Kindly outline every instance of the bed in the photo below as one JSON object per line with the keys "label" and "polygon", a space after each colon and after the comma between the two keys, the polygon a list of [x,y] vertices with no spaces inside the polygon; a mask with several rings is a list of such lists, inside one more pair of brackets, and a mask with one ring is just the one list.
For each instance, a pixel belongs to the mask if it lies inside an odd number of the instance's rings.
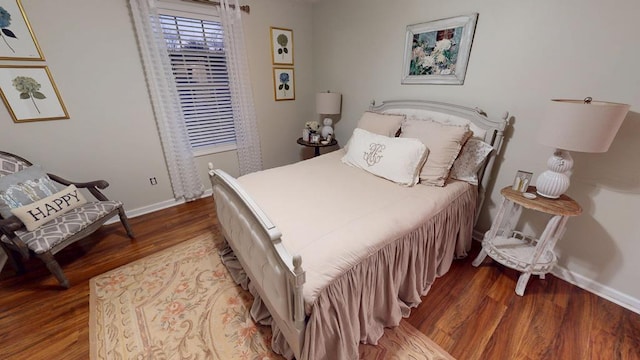
{"label": "bed", "polygon": [[397,326],[401,318],[409,315],[411,308],[417,306],[435,279],[447,272],[454,258],[465,256],[470,247],[473,227],[482,204],[495,159],[502,145],[507,113],[500,119],[491,119],[481,110],[431,101],[396,100],[370,106],[371,113],[384,119],[402,117],[404,123],[425,121],[455,127],[465,127],[477,142],[488,148],[487,156],[474,170],[475,183],[448,177],[443,186],[403,186],[343,162],[357,145],[355,129],[349,150],[342,149],[308,160],[235,178],[209,164],[214,199],[220,226],[228,247],[220,253],[225,263],[238,283],[249,289],[255,297],[251,315],[258,322],[271,325],[273,332],[272,349],[290,359],[353,359],[358,357],[358,342],[375,344],[382,335],[385,327]]}

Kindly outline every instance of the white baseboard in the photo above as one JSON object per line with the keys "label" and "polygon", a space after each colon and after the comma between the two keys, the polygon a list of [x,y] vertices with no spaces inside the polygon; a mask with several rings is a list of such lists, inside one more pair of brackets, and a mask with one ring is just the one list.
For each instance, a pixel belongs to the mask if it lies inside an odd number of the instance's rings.
{"label": "white baseboard", "polygon": [[472,239],[477,241],[482,242],[482,241],[484,237],[485,231],[481,231],[476,229],[473,229],[472,235]]}
{"label": "white baseboard", "polygon": [[640,314],[640,299],[638,299],[595,281],[582,275],[578,274],[560,266],[556,266],[552,272],[553,275],[594,294],[612,302],[638,314]]}
{"label": "white baseboard", "polygon": [[[145,206],[138,208],[125,211],[128,218],[132,218],[164,209],[185,203],[185,199],[170,199]],[[212,195],[212,189],[206,189],[201,198],[207,197]],[[104,224],[109,224],[114,223],[119,221],[119,217],[114,217]]]}
{"label": "white baseboard", "polygon": [[[640,314],[640,299],[638,299],[607,286],[599,283],[591,279],[562,267],[556,265],[552,271],[553,275],[561,279],[603,298],[634,312]],[[474,229],[473,232],[472,238],[477,241],[482,241],[485,232]]]}

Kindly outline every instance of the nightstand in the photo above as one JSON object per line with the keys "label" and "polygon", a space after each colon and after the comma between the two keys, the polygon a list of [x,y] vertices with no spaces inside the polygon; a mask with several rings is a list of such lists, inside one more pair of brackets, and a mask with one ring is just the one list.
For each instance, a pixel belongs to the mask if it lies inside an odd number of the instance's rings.
{"label": "nightstand", "polygon": [[334,137],[329,143],[325,144],[319,143],[314,143],[306,141],[304,141],[301,137],[297,139],[297,143],[301,145],[309,147],[313,147],[315,148],[314,153],[314,157],[316,157],[320,155],[320,148],[322,147],[326,147],[333,146],[337,145],[337,141]]}
{"label": "nightstand", "polygon": [[[516,294],[522,296],[531,275],[539,275],[542,280],[546,274],[551,271],[557,262],[557,257],[553,250],[557,241],[563,236],[568,218],[581,214],[582,209],[578,203],[566,195],[562,195],[557,199],[550,199],[539,196],[533,199],[525,198],[521,192],[514,190],[509,186],[502,189],[501,193],[503,199],[491,228],[485,235],[482,244],[482,249],[472,264],[476,267],[480,265],[487,255],[500,264],[522,272],[516,286]],[[513,229],[517,223],[523,208],[540,212],[550,215],[545,229],[538,239]],[[529,186],[527,192],[535,194],[536,190],[535,186]]]}

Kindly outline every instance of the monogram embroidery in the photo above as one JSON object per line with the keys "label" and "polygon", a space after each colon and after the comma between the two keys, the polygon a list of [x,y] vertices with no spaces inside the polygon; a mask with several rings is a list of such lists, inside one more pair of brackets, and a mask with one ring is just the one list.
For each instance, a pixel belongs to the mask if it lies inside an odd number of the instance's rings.
{"label": "monogram embroidery", "polygon": [[379,162],[383,156],[382,152],[386,147],[385,145],[381,144],[371,143],[370,146],[370,151],[368,152],[364,152],[363,157],[366,162],[368,166],[372,166]]}

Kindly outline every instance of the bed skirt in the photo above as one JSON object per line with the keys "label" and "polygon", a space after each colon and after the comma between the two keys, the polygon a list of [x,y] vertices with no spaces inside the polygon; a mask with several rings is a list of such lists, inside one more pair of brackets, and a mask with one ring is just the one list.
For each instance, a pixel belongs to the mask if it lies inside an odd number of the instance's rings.
{"label": "bed skirt", "polygon": [[[476,206],[477,190],[472,186],[446,208],[419,227],[373,254],[335,280],[321,292],[312,305],[307,318],[302,360],[341,359],[358,359],[358,343],[377,344],[386,327],[394,327],[398,325],[402,317],[408,317],[411,309],[419,304],[422,296],[426,295],[435,279],[448,271],[454,258],[464,257],[470,248]],[[252,285],[230,247],[227,246],[219,251],[223,261],[231,273],[234,280],[254,296],[251,314],[255,322],[272,327],[272,349],[288,359],[293,359],[293,353]]]}

